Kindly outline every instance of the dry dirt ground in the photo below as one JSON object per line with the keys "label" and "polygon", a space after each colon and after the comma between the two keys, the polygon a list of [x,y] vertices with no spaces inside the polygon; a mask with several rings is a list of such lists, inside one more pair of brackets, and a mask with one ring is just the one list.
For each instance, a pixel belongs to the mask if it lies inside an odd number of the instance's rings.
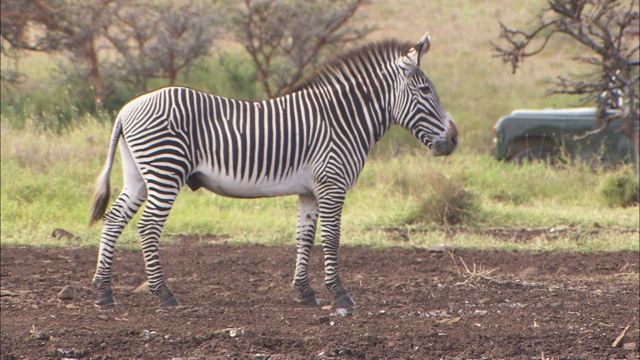
{"label": "dry dirt ground", "polygon": [[[322,264],[319,245],[312,253],[311,273],[323,307],[313,308],[297,305],[291,284],[295,255],[295,246],[232,246],[220,241],[184,237],[160,250],[166,275],[182,306],[170,309],[160,308],[154,295],[132,291],[145,280],[141,252],[117,250],[113,278],[118,305],[101,309],[93,305],[96,294],[90,285],[98,249],[1,247],[1,359],[319,359],[331,358],[348,359],[638,359],[639,253],[545,253],[463,250],[435,252],[424,249],[343,247],[341,251],[341,276],[359,306],[346,310],[328,308],[330,297],[321,285]],[[69,300],[60,300],[59,291],[68,286],[71,291]]]}

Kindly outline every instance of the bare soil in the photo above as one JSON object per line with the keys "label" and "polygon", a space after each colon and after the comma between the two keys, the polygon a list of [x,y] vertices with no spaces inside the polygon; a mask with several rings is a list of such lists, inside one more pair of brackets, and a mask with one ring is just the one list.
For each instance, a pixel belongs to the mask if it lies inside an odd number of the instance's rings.
{"label": "bare soil", "polygon": [[[435,252],[424,249],[343,247],[340,254],[342,278],[359,306],[351,310],[329,309],[330,296],[322,287],[322,259],[320,246],[314,247],[311,273],[323,307],[313,308],[297,305],[291,283],[295,258],[295,246],[230,246],[219,239],[186,236],[162,247],[161,254],[169,284],[183,305],[171,309],[159,308],[157,298],[145,292],[133,292],[145,279],[141,252],[117,250],[114,268],[114,286],[118,305],[105,308],[94,307],[96,293],[90,286],[98,249],[1,247],[1,359],[9,359],[305,359],[484,359],[638,359],[639,253],[546,253],[460,250]],[[58,293],[67,286],[68,301]]]}

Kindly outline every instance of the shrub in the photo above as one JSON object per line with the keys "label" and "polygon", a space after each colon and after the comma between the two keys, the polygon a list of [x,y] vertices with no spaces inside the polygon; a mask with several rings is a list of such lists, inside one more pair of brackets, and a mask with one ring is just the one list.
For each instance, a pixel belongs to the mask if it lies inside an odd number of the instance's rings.
{"label": "shrub", "polygon": [[463,225],[472,224],[477,218],[480,207],[476,196],[472,193],[465,189],[464,184],[454,179],[446,177],[439,173],[434,173],[430,179],[427,195],[420,198],[416,207],[409,215],[406,220],[407,224],[430,223],[434,223],[447,226],[454,225]]}
{"label": "shrub", "polygon": [[639,201],[639,191],[640,181],[636,172],[632,170],[624,170],[606,177],[600,189],[600,193],[606,205],[610,207],[626,207],[638,205]]}

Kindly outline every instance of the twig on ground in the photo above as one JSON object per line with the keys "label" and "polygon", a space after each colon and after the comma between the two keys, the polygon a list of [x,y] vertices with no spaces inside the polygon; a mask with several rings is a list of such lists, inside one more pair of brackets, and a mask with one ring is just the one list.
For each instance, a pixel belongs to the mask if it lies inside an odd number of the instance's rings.
{"label": "twig on ground", "polygon": [[465,272],[463,274],[459,271],[458,271],[460,275],[467,278],[464,282],[455,285],[466,285],[473,286],[469,283],[480,280],[485,280],[489,282],[499,282],[496,278],[489,276],[498,269],[490,269],[492,270],[485,269],[481,264],[478,268],[474,262],[473,266],[473,270],[470,270],[462,258],[463,257],[458,257],[462,264]]}
{"label": "twig on ground", "polygon": [[459,276],[466,278],[464,282],[457,283],[456,285],[466,285],[474,288],[473,282],[477,282],[481,280],[485,280],[490,284],[495,284],[503,286],[540,287],[548,287],[548,285],[544,283],[529,283],[510,280],[502,280],[498,278],[500,276],[491,276],[498,268],[490,269],[485,269],[482,265],[478,266],[474,263],[471,271],[462,258],[463,257],[458,257],[463,266],[460,266],[456,260],[452,252],[450,250],[449,254],[454,263]]}
{"label": "twig on ground", "polygon": [[623,330],[621,333],[615,340],[612,344],[613,349],[614,348],[619,346],[625,335],[630,326],[628,324]]}

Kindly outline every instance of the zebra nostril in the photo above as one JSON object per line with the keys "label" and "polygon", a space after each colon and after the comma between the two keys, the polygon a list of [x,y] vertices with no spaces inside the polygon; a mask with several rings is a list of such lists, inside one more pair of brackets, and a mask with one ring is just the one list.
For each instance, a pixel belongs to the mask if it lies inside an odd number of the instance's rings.
{"label": "zebra nostril", "polygon": [[457,146],[458,142],[458,138],[457,135],[454,135],[451,137],[451,141],[454,146]]}

